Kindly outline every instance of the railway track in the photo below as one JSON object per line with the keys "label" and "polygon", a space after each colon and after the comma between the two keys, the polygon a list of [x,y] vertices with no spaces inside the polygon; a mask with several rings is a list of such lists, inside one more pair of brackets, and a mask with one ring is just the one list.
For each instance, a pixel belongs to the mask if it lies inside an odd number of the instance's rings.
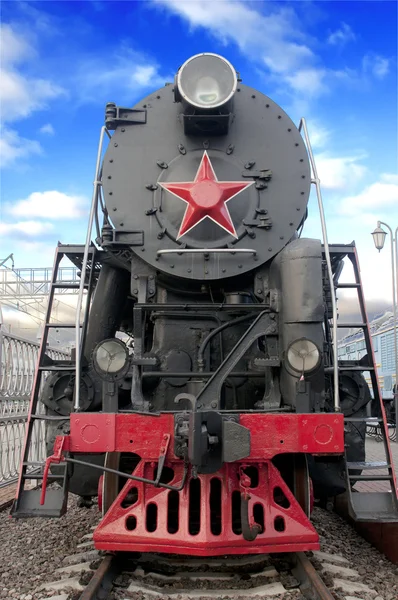
{"label": "railway track", "polygon": [[[45,537],[48,541],[38,546],[37,566],[33,559],[32,534],[37,538],[37,519],[21,523],[4,519],[2,532],[5,537],[10,524],[13,532],[2,560],[6,575],[0,578],[0,598],[23,600],[120,600],[243,600],[247,598],[278,600],[353,600],[394,600],[398,598],[397,571],[393,566],[389,567],[376,551],[369,547],[336,516],[316,508],[314,518],[320,532],[322,549],[306,556],[302,554],[203,558],[190,558],[183,556],[154,554],[138,555],[118,553],[106,555],[94,549],[93,532],[96,527],[91,515],[91,531],[87,525],[87,515],[79,510],[69,513],[69,524],[58,521],[48,522]],[[65,535],[65,529],[73,531],[75,542],[69,551],[57,556],[59,535]],[[19,564],[24,571],[18,577],[14,562]],[[13,554],[13,540],[22,540]],[[26,572],[28,558],[32,568]],[[18,563],[19,555],[25,558]],[[342,534],[345,542],[339,541]],[[27,577],[31,583],[26,585]]]}
{"label": "railway track", "polygon": [[[77,594],[76,579],[69,581],[76,590],[70,595],[53,596],[53,600],[127,600],[131,599],[148,600],[164,599],[177,600],[208,600],[212,599],[237,600],[252,598],[295,600],[336,600],[307,556],[303,553],[280,555],[271,557],[267,555],[212,558],[190,558],[151,554],[139,556],[118,553],[113,555],[107,554],[96,564],[90,564],[95,567],[81,574],[79,581],[80,590]],[[46,585],[47,591],[53,588],[55,592],[68,589],[68,580],[63,580]],[[69,574],[73,573],[73,564],[64,568]],[[81,565],[75,565],[78,572]]]}
{"label": "railway track", "polygon": [[334,600],[334,597],[308,558],[304,553],[295,553],[278,559],[265,556],[247,556],[235,558],[211,559],[182,559],[178,557],[165,557],[149,555],[140,559],[108,555],[102,560],[85,589],[78,600],[103,600],[137,598],[178,598],[178,600],[194,600],[216,598],[230,599],[257,598],[305,598],[309,600]]}

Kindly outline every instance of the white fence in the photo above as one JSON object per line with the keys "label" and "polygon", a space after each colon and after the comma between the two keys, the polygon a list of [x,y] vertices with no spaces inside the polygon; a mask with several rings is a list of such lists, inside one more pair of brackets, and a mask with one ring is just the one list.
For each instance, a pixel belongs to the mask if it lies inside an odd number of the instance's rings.
{"label": "white fence", "polygon": [[[36,364],[38,357],[39,347],[38,343],[2,332],[0,328],[0,451],[0,487],[8,484],[17,479],[24,440],[30,395],[32,390]],[[34,426],[29,457],[29,461],[42,462],[45,458],[46,453],[45,442],[45,423],[41,421],[36,421]],[[57,349],[48,348],[46,353],[52,358],[57,360],[68,359],[70,355]]]}
{"label": "white fence", "polygon": [[[39,349],[39,343],[6,333],[2,332],[0,328],[0,357],[1,361],[0,376],[0,402],[10,400],[14,401],[25,400],[29,400],[32,388]],[[46,352],[50,358],[57,360],[68,359],[69,355],[61,350],[49,347]],[[4,411],[0,408],[0,414]]]}

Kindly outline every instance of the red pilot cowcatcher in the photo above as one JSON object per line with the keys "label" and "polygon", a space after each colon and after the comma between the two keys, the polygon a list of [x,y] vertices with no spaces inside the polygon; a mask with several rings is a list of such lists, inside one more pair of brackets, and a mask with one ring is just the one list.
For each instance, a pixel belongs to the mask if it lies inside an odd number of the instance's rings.
{"label": "red pilot cowcatcher", "polygon": [[[120,490],[94,533],[94,542],[97,549],[112,551],[147,552],[161,552],[202,556],[221,556],[227,554],[252,554],[276,552],[292,552],[319,549],[319,538],[306,513],[272,460],[278,454],[342,455],[344,451],[344,418],[342,414],[313,413],[309,414],[240,414],[240,424],[248,429],[251,435],[250,455],[243,460],[224,464],[217,473],[194,476],[192,472],[175,453],[175,430],[174,415],[169,413],[155,415],[99,413],[70,414],[70,434],[56,437],[53,455],[47,458],[40,504],[45,506],[47,477],[51,463],[58,464],[66,460],[79,460],[79,454],[94,453],[134,453],[140,460],[132,473],[137,479],[129,479]],[[167,485],[154,485],[162,456],[169,476]],[[257,534],[250,539],[242,534],[244,523]],[[251,479],[250,470],[257,472],[257,478]]]}
{"label": "red pilot cowcatcher", "polygon": [[228,209],[226,203],[254,183],[241,181],[218,181],[207,152],[205,151],[193,182],[158,183],[160,186],[175,196],[186,202],[187,206],[182,221],[177,238],[178,239],[188,232],[204,219],[208,217],[230,234],[237,239],[237,234]]}

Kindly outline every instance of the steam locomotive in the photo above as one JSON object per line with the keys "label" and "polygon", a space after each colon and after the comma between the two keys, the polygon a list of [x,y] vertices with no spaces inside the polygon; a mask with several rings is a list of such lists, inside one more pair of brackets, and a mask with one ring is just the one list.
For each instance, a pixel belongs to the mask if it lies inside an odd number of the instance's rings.
{"label": "steam locomotive", "polygon": [[[327,499],[346,488],[345,460],[364,460],[364,424],[344,428],[344,414],[363,415],[371,396],[359,370],[345,373],[336,392],[330,318],[334,287],[327,270],[327,250],[319,240],[300,237],[306,217],[312,176],[307,148],[298,129],[281,107],[257,90],[244,86],[232,65],[220,55],[205,53],[189,58],[177,71],[175,82],[149,95],[132,108],[106,104],[105,127],[110,139],[97,177],[104,220],[96,246],[86,246],[86,266],[83,261],[82,286],[95,288],[76,359],[48,374],[40,399],[47,411],[48,472],[62,480],[62,498],[58,507],[44,484],[39,504],[52,516],[64,513],[67,489],[83,497],[98,495],[104,516],[93,536],[97,549],[216,555],[307,550],[318,548],[318,536],[309,519],[312,497]],[[336,410],[334,399],[338,392],[341,410]]]}

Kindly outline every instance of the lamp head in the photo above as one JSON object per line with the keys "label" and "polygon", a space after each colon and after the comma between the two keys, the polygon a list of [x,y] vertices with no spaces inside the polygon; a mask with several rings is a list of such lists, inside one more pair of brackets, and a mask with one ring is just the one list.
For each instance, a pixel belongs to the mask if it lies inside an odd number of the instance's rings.
{"label": "lamp head", "polygon": [[384,247],[385,239],[387,235],[387,231],[386,233],[384,230],[378,225],[372,233],[373,238],[376,249],[380,252],[380,250]]}
{"label": "lamp head", "polygon": [[176,77],[176,84],[177,100],[182,101],[194,108],[211,112],[223,106],[227,105],[234,95],[237,88],[237,77],[236,72],[232,65],[224,58],[216,54],[208,53],[202,53],[189,58],[180,68]]}

